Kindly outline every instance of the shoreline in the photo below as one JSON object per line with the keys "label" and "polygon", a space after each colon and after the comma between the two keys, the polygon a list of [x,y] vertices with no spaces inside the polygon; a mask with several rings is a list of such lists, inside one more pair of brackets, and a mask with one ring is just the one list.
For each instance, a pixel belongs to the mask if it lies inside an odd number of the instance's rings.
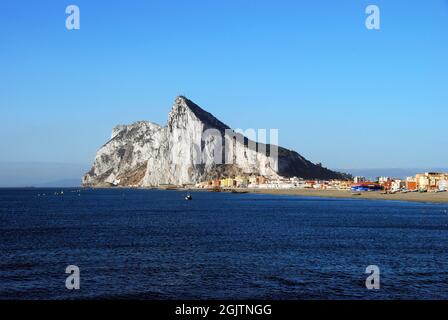
{"label": "shoreline", "polygon": [[[227,189],[222,189],[218,192],[227,192],[237,194],[242,194],[246,193],[255,194],[278,195],[325,198],[355,199],[366,200],[380,200],[401,201],[423,203],[431,203],[448,204],[448,192],[428,192],[424,193],[414,192],[390,194],[383,194],[379,192],[372,191],[368,192],[363,192],[359,195],[353,195],[349,190],[332,190],[310,189],[263,189],[241,188]],[[126,189],[135,190],[140,189],[147,190],[184,191],[188,190],[194,192],[214,192],[213,189],[197,188],[164,188],[128,187],[50,187],[46,188],[32,187],[0,187],[0,190],[27,190],[50,189],[60,189],[64,190],[77,189],[117,189],[115,190]]]}
{"label": "shoreline", "polygon": [[379,192],[362,192],[361,195],[352,195],[350,191],[336,190],[299,189],[241,189],[241,190],[249,193],[258,194],[280,195],[299,196],[311,197],[332,198],[358,199],[365,200],[381,200],[402,201],[426,203],[439,203],[444,204],[448,203],[448,192],[444,192],[438,193],[434,192],[422,193],[414,192],[390,194],[382,194]]}

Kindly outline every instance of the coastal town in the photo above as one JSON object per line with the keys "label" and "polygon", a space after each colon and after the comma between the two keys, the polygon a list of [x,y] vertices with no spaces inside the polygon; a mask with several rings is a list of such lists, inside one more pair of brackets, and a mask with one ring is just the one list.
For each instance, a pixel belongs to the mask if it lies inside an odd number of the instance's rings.
{"label": "coastal town", "polygon": [[357,176],[350,180],[308,180],[296,177],[272,179],[262,176],[241,176],[229,177],[202,182],[195,185],[194,187],[199,189],[220,190],[259,189],[283,190],[302,189],[325,190],[333,190],[359,192],[376,191],[386,193],[397,193],[418,192],[422,193],[429,192],[446,192],[448,189],[448,173],[430,172],[415,174],[417,175],[403,179],[388,177],[378,177],[372,181],[364,177]]}

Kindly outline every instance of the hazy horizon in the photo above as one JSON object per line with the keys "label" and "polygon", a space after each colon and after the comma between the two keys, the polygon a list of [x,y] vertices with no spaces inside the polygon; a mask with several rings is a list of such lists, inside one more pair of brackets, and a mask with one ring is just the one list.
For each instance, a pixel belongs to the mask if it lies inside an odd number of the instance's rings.
{"label": "hazy horizon", "polygon": [[[90,170],[92,164],[39,162],[8,162],[0,161],[0,188],[6,188],[10,187],[14,188],[27,187],[77,187],[81,185],[82,176]],[[418,173],[430,171],[444,171],[448,172],[448,167],[421,167],[419,168],[328,168],[330,169],[352,174],[354,176],[362,176],[373,179],[379,176],[386,176],[396,178],[403,178],[414,175]]]}

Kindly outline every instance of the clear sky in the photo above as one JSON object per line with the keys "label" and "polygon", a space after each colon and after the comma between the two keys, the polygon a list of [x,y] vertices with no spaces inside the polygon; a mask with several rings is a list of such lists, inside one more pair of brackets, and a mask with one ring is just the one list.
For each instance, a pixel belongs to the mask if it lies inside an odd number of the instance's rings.
{"label": "clear sky", "polygon": [[[98,0],[46,1],[3,0],[0,5],[0,162],[25,162],[92,163],[97,149],[108,140],[113,126],[146,119],[163,125],[176,95],[184,94],[233,128],[279,128],[280,144],[330,168],[432,167],[447,167],[448,158],[448,0],[329,1],[239,0],[194,1],[150,0],[102,1]],[[69,31],[65,28],[65,7],[70,4],[78,5],[81,12],[81,30]],[[365,26],[365,7],[375,3],[381,10],[381,30],[368,30]]]}

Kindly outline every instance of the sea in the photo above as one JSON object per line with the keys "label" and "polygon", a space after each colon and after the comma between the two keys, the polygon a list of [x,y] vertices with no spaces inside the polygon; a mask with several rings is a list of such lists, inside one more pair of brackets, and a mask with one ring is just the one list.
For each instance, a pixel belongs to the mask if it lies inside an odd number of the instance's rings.
{"label": "sea", "polygon": [[[330,300],[448,299],[448,205],[440,204],[352,199],[339,199],[273,195],[191,192],[193,199],[186,202],[184,191],[109,189],[0,189],[0,299],[51,300],[122,299],[163,300],[185,299]],[[67,266],[75,266],[79,271],[79,289],[68,290],[66,281],[73,276]],[[379,288],[367,288],[368,277],[374,276]]]}

